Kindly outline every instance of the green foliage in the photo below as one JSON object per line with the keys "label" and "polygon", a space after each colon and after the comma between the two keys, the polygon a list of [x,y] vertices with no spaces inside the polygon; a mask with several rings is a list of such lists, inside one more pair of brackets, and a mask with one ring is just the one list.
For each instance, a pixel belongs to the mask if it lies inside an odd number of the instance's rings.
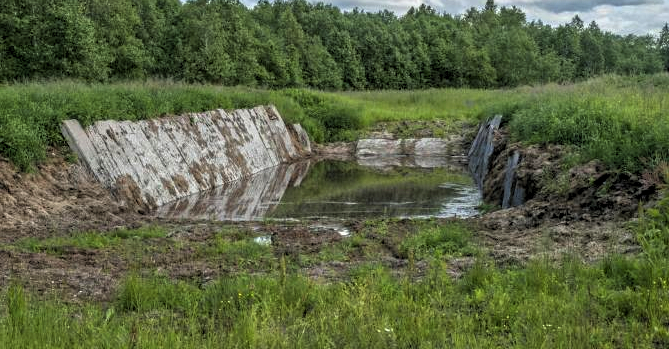
{"label": "green foliage", "polygon": [[637,238],[645,253],[651,261],[662,262],[664,259],[669,258],[669,197],[666,197],[654,207],[645,211],[641,210],[640,214]]}
{"label": "green foliage", "polygon": [[516,139],[532,143],[573,145],[580,152],[582,161],[597,159],[604,161],[610,168],[638,172],[647,169],[652,169],[669,158],[669,144],[666,140],[666,135],[669,130],[669,120],[665,111],[665,107],[669,101],[665,90],[669,75],[657,75],[633,80],[629,80],[614,76],[609,76],[573,86],[548,86],[532,90],[518,102],[512,113],[509,128]]}
{"label": "green foliage", "polygon": [[325,140],[330,141],[338,141],[351,140],[354,132],[360,130],[363,126],[363,121],[361,116],[359,110],[348,104],[342,103],[336,98],[330,95],[304,90],[291,89],[283,91],[284,94],[290,97],[298,103],[303,109],[307,116],[320,124],[323,134],[317,133],[311,136],[318,142]]}
{"label": "green foliage", "polygon": [[141,240],[157,238],[165,238],[166,232],[161,228],[148,226],[137,229],[130,230],[122,229],[116,230],[106,233],[93,232],[81,233],[66,237],[56,237],[39,240],[35,238],[27,238],[19,241],[14,245],[21,250],[33,252],[40,252],[44,251],[53,253],[57,253],[64,248],[69,247],[92,249],[101,249],[116,246],[128,240]]}
{"label": "green foliage", "polygon": [[403,241],[400,247],[400,251],[405,258],[412,254],[418,258],[423,259],[429,256],[453,256],[457,257],[464,256],[471,256],[476,254],[476,249],[471,243],[471,236],[469,231],[463,226],[459,224],[448,224],[421,230],[415,234],[410,236]]}
{"label": "green foliage", "polygon": [[420,345],[424,347],[481,348],[500,347],[561,347],[580,348],[603,347],[650,347],[667,345],[668,335],[663,324],[669,319],[667,275],[656,274],[652,279],[637,278],[637,274],[653,267],[624,257],[614,257],[599,264],[588,266],[572,258],[565,258],[558,267],[540,259],[521,269],[502,270],[486,263],[478,263],[459,280],[450,279],[445,264],[433,263],[422,279],[413,281],[392,276],[390,271],[375,264],[364,265],[353,271],[350,282],[317,283],[303,276],[278,271],[267,275],[244,275],[223,277],[199,288],[183,281],[173,282],[161,276],[131,276],[122,284],[113,302],[105,308],[99,305],[68,305],[53,301],[29,301],[19,287],[4,293],[9,316],[0,318],[0,335],[6,348],[33,346],[48,348],[66,346],[70,348],[133,346],[145,348],[274,347],[282,348],[359,347],[381,348]]}
{"label": "green foliage", "polygon": [[147,312],[163,309],[168,309],[177,312],[183,312],[191,310],[198,305],[201,296],[198,289],[184,282],[178,282],[174,283],[165,277],[157,276],[142,278],[136,275],[130,275],[123,283],[120,289],[114,306],[121,311],[134,312],[140,311]]}
{"label": "green foliage", "polygon": [[265,244],[257,243],[251,239],[233,240],[221,234],[217,234],[212,242],[204,248],[203,253],[212,258],[220,259],[230,265],[235,265],[241,267],[246,267],[261,266],[269,263],[272,255],[271,247]]}
{"label": "green foliage", "polygon": [[334,6],[300,0],[280,1],[259,1],[255,7],[248,9],[241,1],[224,0],[202,1],[155,0],[8,0],[0,10],[0,27],[5,35],[0,39],[0,83],[31,79],[73,78],[99,82],[121,79],[169,78],[192,82],[283,88],[306,87],[326,90],[353,89],[409,89],[439,87],[476,87],[509,86],[589,78],[604,73],[636,74],[659,72],[667,68],[666,29],[658,40],[649,36],[622,36],[604,32],[593,22],[586,28],[579,18],[556,28],[535,22],[528,23],[525,14],[518,8],[488,4],[482,9],[471,8],[464,17],[442,14],[429,6],[413,7],[401,18],[387,10],[374,13],[355,11],[345,12]]}
{"label": "green foliage", "polygon": [[17,284],[13,284],[8,289],[6,297],[6,304],[9,323],[12,332],[18,335],[22,334],[26,330],[27,310],[28,312],[27,306],[28,302],[24,293],[24,290],[22,286]]}

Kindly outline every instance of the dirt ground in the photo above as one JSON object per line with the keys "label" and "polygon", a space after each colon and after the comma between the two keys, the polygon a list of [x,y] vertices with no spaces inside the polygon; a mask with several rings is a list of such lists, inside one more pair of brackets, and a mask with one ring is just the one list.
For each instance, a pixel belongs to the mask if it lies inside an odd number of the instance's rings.
{"label": "dirt ground", "polygon": [[[410,220],[384,220],[382,228],[370,226],[369,222],[356,220],[328,222],[308,221],[297,223],[274,222],[221,223],[206,221],[171,221],[137,213],[123,207],[79,165],[67,162],[65,154],[53,149],[50,158],[33,173],[21,173],[5,159],[0,160],[0,290],[18,280],[32,292],[42,295],[55,295],[69,301],[108,301],[123,279],[132,273],[161,273],[173,279],[189,280],[204,284],[220,276],[238,272],[258,273],[277,269],[281,258],[289,259],[292,267],[315,279],[325,282],[343,278],[360,265],[374,263],[389,267],[398,274],[410,272],[417,278],[428,267],[425,261],[413,261],[397,249],[405,237],[417,231],[423,223]],[[498,265],[519,265],[532,258],[543,256],[558,260],[563,253],[576,254],[589,261],[594,261],[611,252],[631,254],[639,252],[629,223],[638,207],[638,201],[652,199],[653,188],[641,178],[605,172],[595,162],[563,173],[568,178],[562,188],[543,190],[538,183],[528,203],[521,207],[493,212],[463,222],[473,231],[475,243]],[[128,239],[116,245],[90,248],[61,245],[51,248],[32,247],[26,241],[47,241],[55,237],[72,238],[83,232],[110,234],[119,229],[131,229],[149,225],[161,228],[166,236],[138,240]],[[557,170],[564,149],[535,148],[521,149],[529,160],[519,171],[521,177],[536,184],[549,173],[560,176]],[[269,258],[228,257],[214,252],[222,238],[231,243],[262,237],[269,240]],[[451,275],[457,278],[473,264],[473,258],[461,256],[447,261]],[[333,154],[348,154],[351,145],[339,144],[326,148]],[[497,167],[517,145],[505,145],[498,154]],[[332,224],[345,228],[350,233],[344,237],[336,229],[322,228]],[[491,181],[500,180],[495,174],[494,169]]]}
{"label": "dirt ground", "polygon": [[22,173],[6,159],[0,157],[0,242],[8,242],[27,237],[47,237],[72,231],[105,230],[120,226],[137,225],[147,219],[125,209],[112,198],[108,190],[98,183],[79,165],[67,162],[65,153],[51,148],[48,160],[42,164],[32,173]]}

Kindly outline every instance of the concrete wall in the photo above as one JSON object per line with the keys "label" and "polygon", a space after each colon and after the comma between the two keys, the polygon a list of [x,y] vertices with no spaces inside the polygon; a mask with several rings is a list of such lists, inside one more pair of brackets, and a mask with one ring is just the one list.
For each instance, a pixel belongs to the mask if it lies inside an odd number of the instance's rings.
{"label": "concrete wall", "polygon": [[269,106],[243,110],[227,111],[219,110],[137,122],[100,121],[84,129],[76,120],[64,121],[62,131],[70,146],[101,183],[110,188],[116,196],[130,206],[135,206],[143,210],[149,210],[187,196],[214,188],[244,178],[280,164],[300,159],[311,151],[304,146],[305,142],[294,135],[303,133],[301,129],[287,128],[275,107]]}
{"label": "concrete wall", "polygon": [[455,142],[446,139],[436,138],[423,138],[421,139],[363,139],[358,141],[356,145],[356,157],[359,158],[385,156],[400,156],[404,155],[417,156],[457,156],[463,154],[459,154],[459,148]]}

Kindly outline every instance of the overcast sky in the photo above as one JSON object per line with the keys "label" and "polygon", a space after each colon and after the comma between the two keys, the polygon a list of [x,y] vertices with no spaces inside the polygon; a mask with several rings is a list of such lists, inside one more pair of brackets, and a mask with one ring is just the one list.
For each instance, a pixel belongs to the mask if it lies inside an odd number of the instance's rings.
{"label": "overcast sky", "polygon": [[[578,14],[586,24],[594,20],[599,24],[602,29],[621,34],[645,34],[649,33],[656,34],[669,19],[669,0],[497,0],[496,3],[501,6],[509,6],[514,5],[522,8],[527,15],[529,20],[540,19],[545,23],[555,25],[569,22],[574,15]],[[411,6],[418,6],[422,3],[428,4],[440,11],[455,14],[461,14],[470,7],[476,7],[480,8],[485,4],[485,0],[467,1],[463,0],[326,0],[322,2],[333,4],[344,10],[349,10],[355,7],[374,12],[383,9],[389,9],[401,15]],[[253,0],[243,0],[247,4],[252,5],[258,2]]]}

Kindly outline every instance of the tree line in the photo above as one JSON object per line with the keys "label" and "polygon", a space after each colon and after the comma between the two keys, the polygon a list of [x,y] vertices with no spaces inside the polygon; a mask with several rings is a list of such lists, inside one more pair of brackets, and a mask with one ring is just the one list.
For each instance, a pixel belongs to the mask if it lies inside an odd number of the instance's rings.
{"label": "tree line", "polygon": [[482,8],[472,8],[460,16],[441,13],[426,5],[410,9],[403,17],[387,10],[373,13],[356,9],[345,12],[332,5],[301,0],[261,0],[251,10],[237,0],[190,0],[184,3],[178,0],[5,0],[0,8],[0,82],[11,82],[25,80],[71,78],[103,82],[122,79],[164,78],[184,81],[272,88],[305,87],[329,90],[402,89],[453,87],[503,87],[537,83],[575,81],[606,73],[629,74],[655,73],[669,68],[669,28],[665,25],[660,37],[631,35],[623,36],[601,30],[595,22],[586,25],[578,16],[566,24],[554,27],[535,21],[529,22],[523,12],[515,7],[499,7],[491,0]]}

